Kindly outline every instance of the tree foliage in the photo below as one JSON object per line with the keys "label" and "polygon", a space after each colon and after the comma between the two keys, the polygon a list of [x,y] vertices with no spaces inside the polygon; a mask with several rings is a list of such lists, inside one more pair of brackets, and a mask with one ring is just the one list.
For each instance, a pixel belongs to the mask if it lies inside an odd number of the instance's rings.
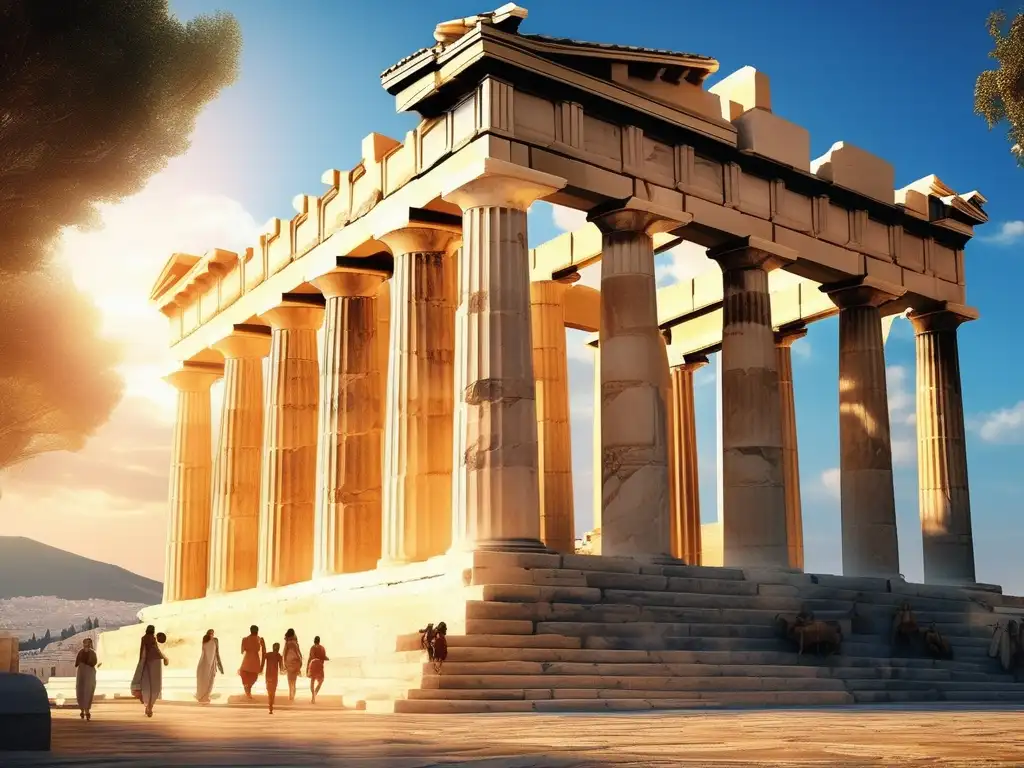
{"label": "tree foliage", "polygon": [[198,17],[184,24],[170,14],[167,0],[0,0],[0,295],[0,469],[44,451],[79,447],[87,436],[105,421],[120,397],[120,380],[114,373],[117,352],[99,337],[98,315],[52,263],[52,252],[63,227],[95,224],[95,204],[116,202],[138,190],[172,158],[186,151],[198,113],[236,77],[241,35],[235,19],[225,14]]}
{"label": "tree foliage", "polygon": [[1006,13],[999,11],[991,14],[987,21],[988,30],[993,39],[995,46],[990,56],[998,62],[998,67],[981,73],[977,79],[975,91],[975,111],[985,118],[990,129],[1004,120],[1008,125],[1007,136],[1019,163],[1024,167],[1024,13],[1019,13],[1008,23]]}

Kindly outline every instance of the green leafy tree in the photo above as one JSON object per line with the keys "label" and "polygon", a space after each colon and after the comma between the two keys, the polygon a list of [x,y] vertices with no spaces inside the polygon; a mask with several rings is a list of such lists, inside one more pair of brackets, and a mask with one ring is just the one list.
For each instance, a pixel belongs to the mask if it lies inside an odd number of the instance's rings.
{"label": "green leafy tree", "polygon": [[1024,13],[1018,13],[1009,23],[1005,12],[997,11],[989,16],[987,22],[988,30],[993,39],[995,46],[990,56],[998,62],[997,68],[982,72],[977,79],[975,91],[975,111],[985,119],[990,129],[1004,121],[1008,124],[1007,137],[1019,164],[1024,166]]}
{"label": "green leafy tree", "polygon": [[121,395],[117,349],[100,339],[97,312],[52,263],[53,248],[63,227],[95,225],[96,203],[114,203],[140,190],[154,174],[187,149],[195,122],[202,109],[236,78],[241,39],[236,19],[224,14],[201,16],[184,23],[170,13],[167,0],[1,0],[0,5],[0,286],[0,470],[44,451],[77,449],[108,417]]}

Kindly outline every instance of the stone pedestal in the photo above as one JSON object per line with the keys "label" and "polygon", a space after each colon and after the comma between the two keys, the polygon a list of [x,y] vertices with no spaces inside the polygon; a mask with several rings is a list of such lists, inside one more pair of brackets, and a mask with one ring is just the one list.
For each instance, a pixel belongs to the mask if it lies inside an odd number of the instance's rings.
{"label": "stone pedestal", "polygon": [[804,569],[804,556],[802,512],[795,398],[792,363],[792,343],[806,336],[806,327],[780,329],[775,335],[777,368],[778,372],[781,416],[783,468],[786,505],[786,523],[789,567],[800,570]]}
{"label": "stone pedestal", "polygon": [[347,268],[336,270],[312,281],[326,297],[319,410],[318,492],[314,531],[314,572],[322,575],[362,571],[374,568],[381,556],[382,516],[382,450],[384,406],[382,395],[378,312],[376,295],[389,274]]}
{"label": "stone pedestal", "polygon": [[556,552],[573,554],[575,545],[575,533],[568,378],[563,300],[568,283],[555,281],[535,281],[530,284],[531,298],[533,355],[537,409],[541,539],[548,548]]}
{"label": "stone pedestal", "polygon": [[896,576],[900,573],[892,465],[891,440],[880,307],[902,296],[903,290],[868,278],[858,278],[821,287],[839,308],[839,377],[841,509],[843,544],[843,573],[847,576]]}
{"label": "stone pedestal", "polygon": [[269,352],[271,341],[268,329],[262,326],[238,327],[231,335],[211,346],[224,355],[224,388],[219,440],[213,486],[213,514],[208,593],[229,592],[255,587],[257,583],[263,426],[263,360]]}
{"label": "stone pedestal", "polygon": [[453,501],[453,547],[461,549],[543,550],[540,536],[537,425],[532,347],[529,262],[526,211],[533,202],[565,186],[564,179],[490,158],[469,165],[453,177],[444,197],[463,209],[463,241],[459,274],[459,306],[457,316],[459,347],[456,354],[461,390],[456,393],[459,415],[454,486],[460,494]]}
{"label": "stone pedestal", "polygon": [[314,513],[316,492],[317,422],[319,379],[317,347],[317,333],[323,317],[322,297],[295,294],[262,316],[272,327],[272,341],[268,373],[263,452],[260,536],[259,585],[280,586],[310,579],[313,571]]}
{"label": "stone pedestal", "polygon": [[634,198],[590,213],[589,218],[603,234],[601,288],[602,315],[600,328],[602,435],[602,554],[616,556],[665,556],[670,552],[670,526],[666,394],[669,390],[667,357],[658,326],[654,264],[653,235],[679,227],[690,219],[687,215]]}
{"label": "stone pedestal", "polygon": [[212,448],[210,387],[223,373],[222,365],[186,364],[164,379],[177,389],[177,410],[171,462],[167,544],[163,602],[201,598],[207,593],[210,548]]}
{"label": "stone pedestal", "polygon": [[688,564],[700,564],[702,551],[698,459],[696,435],[694,389],[694,372],[708,363],[707,357],[700,355],[687,356],[683,364],[671,369],[671,387],[669,409],[671,417],[669,425],[669,467],[672,492],[671,527],[672,555],[681,559]]}
{"label": "stone pedestal", "polygon": [[773,243],[749,236],[709,249],[708,256],[718,262],[723,272],[723,335],[721,356],[723,529],[725,566],[789,567],[786,527],[786,502],[781,429],[781,404],[768,284],[768,271],[795,260],[794,253]]}
{"label": "stone pedestal", "polygon": [[386,564],[419,561],[446,552],[451,542],[452,447],[456,288],[456,273],[451,252],[459,237],[459,217],[423,212],[403,221],[403,226],[377,235],[395,255],[391,297],[390,346],[392,353],[387,390],[387,417],[385,433],[383,559]]}
{"label": "stone pedestal", "polygon": [[919,504],[922,529],[925,582],[943,584],[970,584],[976,581],[967,463],[962,389],[959,362],[957,329],[961,323],[978,318],[977,310],[957,305],[948,304],[938,310],[911,314],[910,318],[916,333],[918,467],[919,471]]}

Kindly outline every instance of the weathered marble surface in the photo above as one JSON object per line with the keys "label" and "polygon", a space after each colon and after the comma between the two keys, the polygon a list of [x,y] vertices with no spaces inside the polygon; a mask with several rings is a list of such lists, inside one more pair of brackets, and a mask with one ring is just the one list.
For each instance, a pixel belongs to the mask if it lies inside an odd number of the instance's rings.
{"label": "weathered marble surface", "polygon": [[188,705],[159,705],[151,721],[133,703],[96,705],[91,723],[79,721],[76,711],[55,711],[52,754],[7,753],[4,768],[84,766],[91,768],[221,765],[281,766],[342,765],[396,768],[461,765],[504,767],[581,768],[585,766],[805,766],[1009,766],[1024,763],[1024,739],[1019,730],[1021,710],[885,709],[846,709],[616,715],[471,715],[455,717],[372,715],[324,710],[277,711],[271,719],[261,708],[211,709]]}

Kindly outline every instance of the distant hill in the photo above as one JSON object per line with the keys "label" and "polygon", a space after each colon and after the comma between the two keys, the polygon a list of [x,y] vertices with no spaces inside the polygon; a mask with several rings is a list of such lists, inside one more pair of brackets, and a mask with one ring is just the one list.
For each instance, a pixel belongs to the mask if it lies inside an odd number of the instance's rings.
{"label": "distant hill", "polygon": [[98,599],[150,605],[160,603],[162,599],[162,584],[113,565],[93,560],[23,537],[0,537],[0,599],[19,597],[52,596],[69,600]]}

